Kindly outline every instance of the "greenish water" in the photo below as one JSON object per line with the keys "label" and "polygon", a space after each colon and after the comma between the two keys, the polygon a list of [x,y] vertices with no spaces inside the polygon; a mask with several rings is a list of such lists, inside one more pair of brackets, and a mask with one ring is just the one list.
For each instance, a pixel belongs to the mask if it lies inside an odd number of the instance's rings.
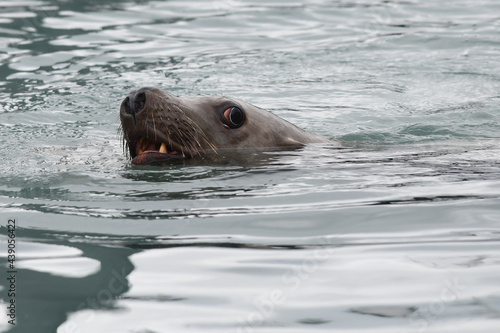
{"label": "greenish water", "polygon": [[[500,325],[500,42],[500,4],[495,1],[232,1],[0,1],[0,225],[1,301],[0,330],[4,332],[352,332],[497,332]],[[125,157],[119,133],[119,104],[131,89],[153,85],[179,95],[225,95],[237,97],[264,108],[309,131],[340,141],[344,146],[313,145],[294,151],[253,152],[247,163],[187,164],[164,167],[133,167]],[[15,220],[15,262],[8,262],[9,220]],[[13,299],[16,305],[15,327],[9,323],[8,306]]]}

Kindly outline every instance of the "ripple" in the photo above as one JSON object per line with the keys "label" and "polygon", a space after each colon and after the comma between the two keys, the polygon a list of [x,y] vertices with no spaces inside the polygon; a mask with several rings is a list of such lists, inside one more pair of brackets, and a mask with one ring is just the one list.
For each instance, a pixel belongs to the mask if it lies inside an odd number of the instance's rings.
{"label": "ripple", "polygon": [[[98,12],[91,12],[85,13],[69,11],[60,11],[59,14],[62,17],[54,18],[46,18],[44,21],[44,26],[48,28],[62,30],[72,30],[79,29],[88,31],[97,30],[101,30],[106,27],[115,26],[136,24],[142,22],[147,22],[149,19],[140,17],[137,13],[130,13],[122,11],[118,16],[115,12],[108,12],[104,11]],[[110,16],[114,18],[110,21]]]}
{"label": "ripple", "polygon": [[[443,8],[441,2],[397,1],[306,1],[301,3],[230,1],[104,1],[0,1],[0,150],[0,214],[19,221],[19,268],[26,280],[39,282],[22,284],[23,313],[35,314],[31,321],[22,321],[24,331],[57,330],[77,328],[93,332],[109,326],[115,331],[178,331],[281,330],[370,330],[375,332],[424,330],[469,332],[480,326],[485,333],[498,331],[497,306],[500,178],[499,137],[498,6],[492,1],[456,1]],[[294,151],[247,152],[222,164],[188,162],[164,168],[131,166],[124,154],[117,131],[119,104],[130,90],[146,85],[159,87],[179,95],[227,95],[245,99],[305,129],[341,141],[345,148],[312,145]],[[121,282],[118,293],[108,293],[117,272]],[[450,285],[458,292],[444,302],[440,298]],[[44,300],[44,307],[34,307],[34,297]]]}

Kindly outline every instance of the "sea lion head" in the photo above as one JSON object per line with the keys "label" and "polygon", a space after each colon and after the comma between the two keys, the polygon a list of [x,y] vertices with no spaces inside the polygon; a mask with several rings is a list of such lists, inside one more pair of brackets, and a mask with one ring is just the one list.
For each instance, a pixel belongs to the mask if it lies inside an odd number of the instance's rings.
{"label": "sea lion head", "polygon": [[176,160],[197,157],[227,149],[251,149],[271,147],[299,146],[312,142],[321,142],[326,139],[304,131],[271,113],[243,101],[231,98],[210,96],[178,97],[157,88],[145,87],[129,93],[120,106],[120,116],[123,139],[134,164],[164,164]]}

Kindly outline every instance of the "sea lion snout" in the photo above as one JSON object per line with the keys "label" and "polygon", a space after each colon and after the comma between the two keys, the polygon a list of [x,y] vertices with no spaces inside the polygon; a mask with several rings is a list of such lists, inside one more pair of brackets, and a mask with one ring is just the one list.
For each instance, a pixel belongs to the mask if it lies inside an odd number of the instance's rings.
{"label": "sea lion snout", "polygon": [[191,109],[183,103],[181,99],[169,93],[153,87],[144,87],[137,90],[131,91],[121,104],[120,109],[120,116],[123,138],[133,164],[158,164],[167,163],[175,159],[189,158],[201,155],[208,149],[215,150],[215,146],[210,141],[200,127],[187,113],[192,113]]}

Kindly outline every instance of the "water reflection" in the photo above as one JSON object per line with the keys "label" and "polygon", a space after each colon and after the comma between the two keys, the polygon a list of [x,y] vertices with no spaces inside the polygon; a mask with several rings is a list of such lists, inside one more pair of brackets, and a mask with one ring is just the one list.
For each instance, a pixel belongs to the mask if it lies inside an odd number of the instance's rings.
{"label": "water reflection", "polygon": [[[53,231],[19,228],[16,231],[18,248],[22,250],[22,255],[18,255],[17,270],[19,295],[16,299],[17,305],[17,325],[9,332],[56,332],[58,327],[66,321],[69,313],[85,310],[96,311],[102,309],[111,310],[116,309],[115,300],[130,289],[127,277],[134,268],[129,259],[130,255],[139,252],[131,248],[119,247],[104,247],[87,242],[77,242],[78,235],[66,234],[61,235]],[[76,275],[72,272],[66,272],[68,268],[62,258],[72,259],[71,263],[80,273]],[[90,259],[99,263],[98,271],[87,266]],[[0,286],[7,289],[6,280],[2,279]],[[1,259],[2,265],[6,264],[5,257]],[[1,234],[7,233],[2,225]],[[49,264],[53,267],[47,272]],[[37,319],[32,319],[35,314]]]}

